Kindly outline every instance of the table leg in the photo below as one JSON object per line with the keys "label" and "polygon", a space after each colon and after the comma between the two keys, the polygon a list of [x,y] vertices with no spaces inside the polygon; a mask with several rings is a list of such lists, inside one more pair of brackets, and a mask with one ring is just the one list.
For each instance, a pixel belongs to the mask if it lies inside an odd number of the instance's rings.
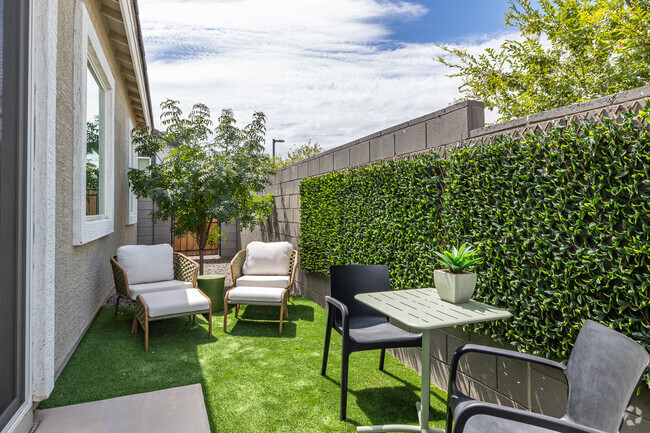
{"label": "table leg", "polygon": [[422,352],[421,389],[421,401],[416,404],[420,426],[396,425],[357,426],[357,432],[404,432],[427,433],[446,433],[443,429],[432,428],[428,427],[429,419],[430,391],[430,365],[431,359],[430,330],[422,330]]}
{"label": "table leg", "polygon": [[421,374],[421,401],[419,417],[421,431],[424,433],[428,432],[430,397],[430,364],[431,360],[430,339],[430,330],[422,330],[422,351]]}

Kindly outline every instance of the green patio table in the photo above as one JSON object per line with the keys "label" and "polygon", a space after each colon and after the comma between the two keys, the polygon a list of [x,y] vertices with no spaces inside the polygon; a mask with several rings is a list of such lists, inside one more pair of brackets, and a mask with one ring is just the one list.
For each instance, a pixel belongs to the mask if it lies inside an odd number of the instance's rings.
{"label": "green patio table", "polygon": [[197,284],[200,290],[211,299],[212,305],[212,311],[213,313],[221,311],[224,309],[224,295],[223,291],[224,289],[225,275],[217,274],[211,274],[207,275],[201,275],[197,277]]}
{"label": "green patio table", "polygon": [[432,329],[510,318],[511,314],[507,311],[473,300],[463,304],[454,304],[441,300],[436,290],[430,288],[357,294],[354,299],[412,328],[422,332],[422,349],[421,400],[416,405],[420,426],[394,424],[392,425],[357,426],[357,432],[407,432],[430,433],[444,433],[446,430],[429,427],[430,372],[431,352],[430,332]]}

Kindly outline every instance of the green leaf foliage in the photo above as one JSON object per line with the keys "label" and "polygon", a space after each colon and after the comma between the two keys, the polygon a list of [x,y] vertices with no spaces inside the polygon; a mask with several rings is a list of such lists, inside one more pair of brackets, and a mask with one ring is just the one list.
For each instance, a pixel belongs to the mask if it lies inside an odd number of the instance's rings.
{"label": "green leaf foliage", "polygon": [[519,30],[521,37],[511,40],[507,40],[498,48],[488,48],[478,56],[457,47],[441,47],[450,54],[435,59],[455,70],[451,77],[459,76],[463,82],[459,89],[466,98],[483,101],[488,109],[496,108],[501,115],[501,120],[508,120],[650,84],[650,0],[538,0],[538,5],[531,5],[531,0],[510,0],[508,9],[505,13],[505,24]]}
{"label": "green leaf foliage", "polygon": [[301,181],[301,268],[325,275],[331,263],[389,264],[393,289],[433,286],[433,269],[428,263],[433,251],[466,242],[477,245],[481,263],[475,267],[479,276],[475,299],[510,310],[514,317],[508,320],[477,324],[468,327],[524,351],[565,361],[585,318],[608,325],[650,349],[650,105],[649,101],[642,112],[625,114],[618,120],[603,118],[601,124],[590,123],[556,127],[546,134],[494,138],[450,151],[446,160],[427,154],[329,174]]}
{"label": "green leaf foliage", "polygon": [[286,157],[279,156],[275,156],[274,162],[278,169],[291,165],[300,161],[314,156],[322,152],[322,146],[317,142],[312,143],[310,139],[308,142],[301,145],[294,145],[287,153]]}
{"label": "green leaf foliage", "polygon": [[457,274],[461,273],[475,264],[479,263],[481,258],[470,258],[478,252],[464,242],[460,247],[456,248],[454,245],[450,250],[446,250],[442,252],[435,251],[434,253],[438,258],[438,262],[451,272]]}
{"label": "green leaf foliage", "polygon": [[[252,228],[263,221],[271,212],[273,201],[272,194],[260,195],[271,182],[269,177],[277,172],[270,157],[264,153],[265,117],[263,113],[254,113],[252,123],[238,129],[232,110],[223,110],[214,131],[210,130],[212,123],[208,107],[202,104],[195,104],[187,118],[183,118],[178,101],[168,100],[163,103],[162,123],[167,129],[165,133],[153,134],[146,127],[134,130],[134,141],[137,145],[136,151],[144,156],[155,157],[159,162],[143,170],[131,169],[128,175],[134,193],[139,197],[150,197],[157,205],[152,212],[153,218],[165,220],[175,218],[175,234],[193,233],[198,241],[202,259],[202,252],[208,243],[215,243],[217,239],[210,235],[212,220],[227,223],[234,219],[238,220],[241,228]],[[167,147],[172,147],[167,156],[160,158],[160,153]]]}

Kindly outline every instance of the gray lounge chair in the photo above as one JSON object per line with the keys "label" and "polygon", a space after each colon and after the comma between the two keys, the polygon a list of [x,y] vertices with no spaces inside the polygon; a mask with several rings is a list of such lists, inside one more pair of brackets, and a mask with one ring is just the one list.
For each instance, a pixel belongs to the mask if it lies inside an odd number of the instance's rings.
{"label": "gray lounge chair", "polygon": [[[650,361],[647,351],[634,341],[607,327],[587,319],[578,335],[567,365],[530,355],[517,352],[468,344],[458,349],[454,354],[450,374],[447,415],[447,432],[461,433],[545,433],[552,432],[617,433],[622,425],[624,413],[636,388]],[[562,371],[566,377],[568,385],[568,397],[565,415],[559,419],[543,415],[473,400],[459,391],[455,383],[460,359],[467,353],[489,354],[548,366]]]}
{"label": "gray lounge chair", "polygon": [[354,299],[355,294],[373,292],[390,291],[389,274],[388,266],[383,265],[339,265],[330,267],[331,285],[331,296],[326,296],[328,311],[324,349],[321,375],[326,375],[326,370],[331,332],[334,328],[342,337],[340,420],[344,420],[346,416],[348,365],[349,357],[352,352],[368,350],[381,349],[380,357],[379,370],[383,370],[386,348],[421,347],[421,333],[412,333],[401,329],[389,323],[386,316]]}

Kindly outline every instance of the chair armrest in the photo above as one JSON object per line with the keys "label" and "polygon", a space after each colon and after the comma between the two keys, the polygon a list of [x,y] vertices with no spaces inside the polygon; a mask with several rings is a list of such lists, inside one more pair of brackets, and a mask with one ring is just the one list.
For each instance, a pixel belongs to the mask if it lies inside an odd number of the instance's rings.
{"label": "chair armrest", "polygon": [[230,267],[231,271],[233,287],[235,287],[237,279],[243,275],[243,265],[245,261],[246,257],[246,249],[239,251],[233,258],[230,263]]}
{"label": "chair armrest", "polygon": [[197,280],[199,269],[199,265],[193,260],[180,253],[174,253],[174,278],[175,280],[191,282],[193,285],[193,287],[197,287]]}
{"label": "chair armrest", "polygon": [[[347,306],[336,299],[329,296],[325,296],[325,299],[328,305],[328,316],[333,313],[332,307],[334,307],[340,311],[342,318],[342,336],[347,339],[349,336],[349,312]],[[332,322],[334,319],[332,315]]]}
{"label": "chair armrest", "polygon": [[130,293],[127,275],[124,269],[117,261],[116,256],[112,256],[110,259],[114,280],[116,292],[120,295],[130,300]]}
{"label": "chair armrest", "polygon": [[459,413],[454,425],[453,433],[462,433],[467,423],[473,416],[480,415],[492,416],[497,418],[510,420],[562,433],[606,433],[599,430],[577,424],[567,420],[555,418],[545,415],[487,403],[477,402],[466,407]]}
{"label": "chair armrest", "polygon": [[560,363],[537,356],[515,351],[485,346],[470,344],[466,344],[455,351],[452,361],[452,371],[455,371],[459,362],[461,357],[469,353],[475,353],[492,355],[534,363],[557,369],[562,371],[566,370],[566,366]]}
{"label": "chair armrest", "polygon": [[459,391],[456,385],[456,381],[459,363],[461,358],[468,353],[475,353],[484,354],[530,362],[554,368],[564,372],[566,368],[563,364],[550,360],[536,356],[515,351],[485,346],[470,344],[466,344],[457,349],[454,353],[451,364],[448,388],[448,410],[453,411],[455,404],[452,404],[458,394],[463,395]]}

